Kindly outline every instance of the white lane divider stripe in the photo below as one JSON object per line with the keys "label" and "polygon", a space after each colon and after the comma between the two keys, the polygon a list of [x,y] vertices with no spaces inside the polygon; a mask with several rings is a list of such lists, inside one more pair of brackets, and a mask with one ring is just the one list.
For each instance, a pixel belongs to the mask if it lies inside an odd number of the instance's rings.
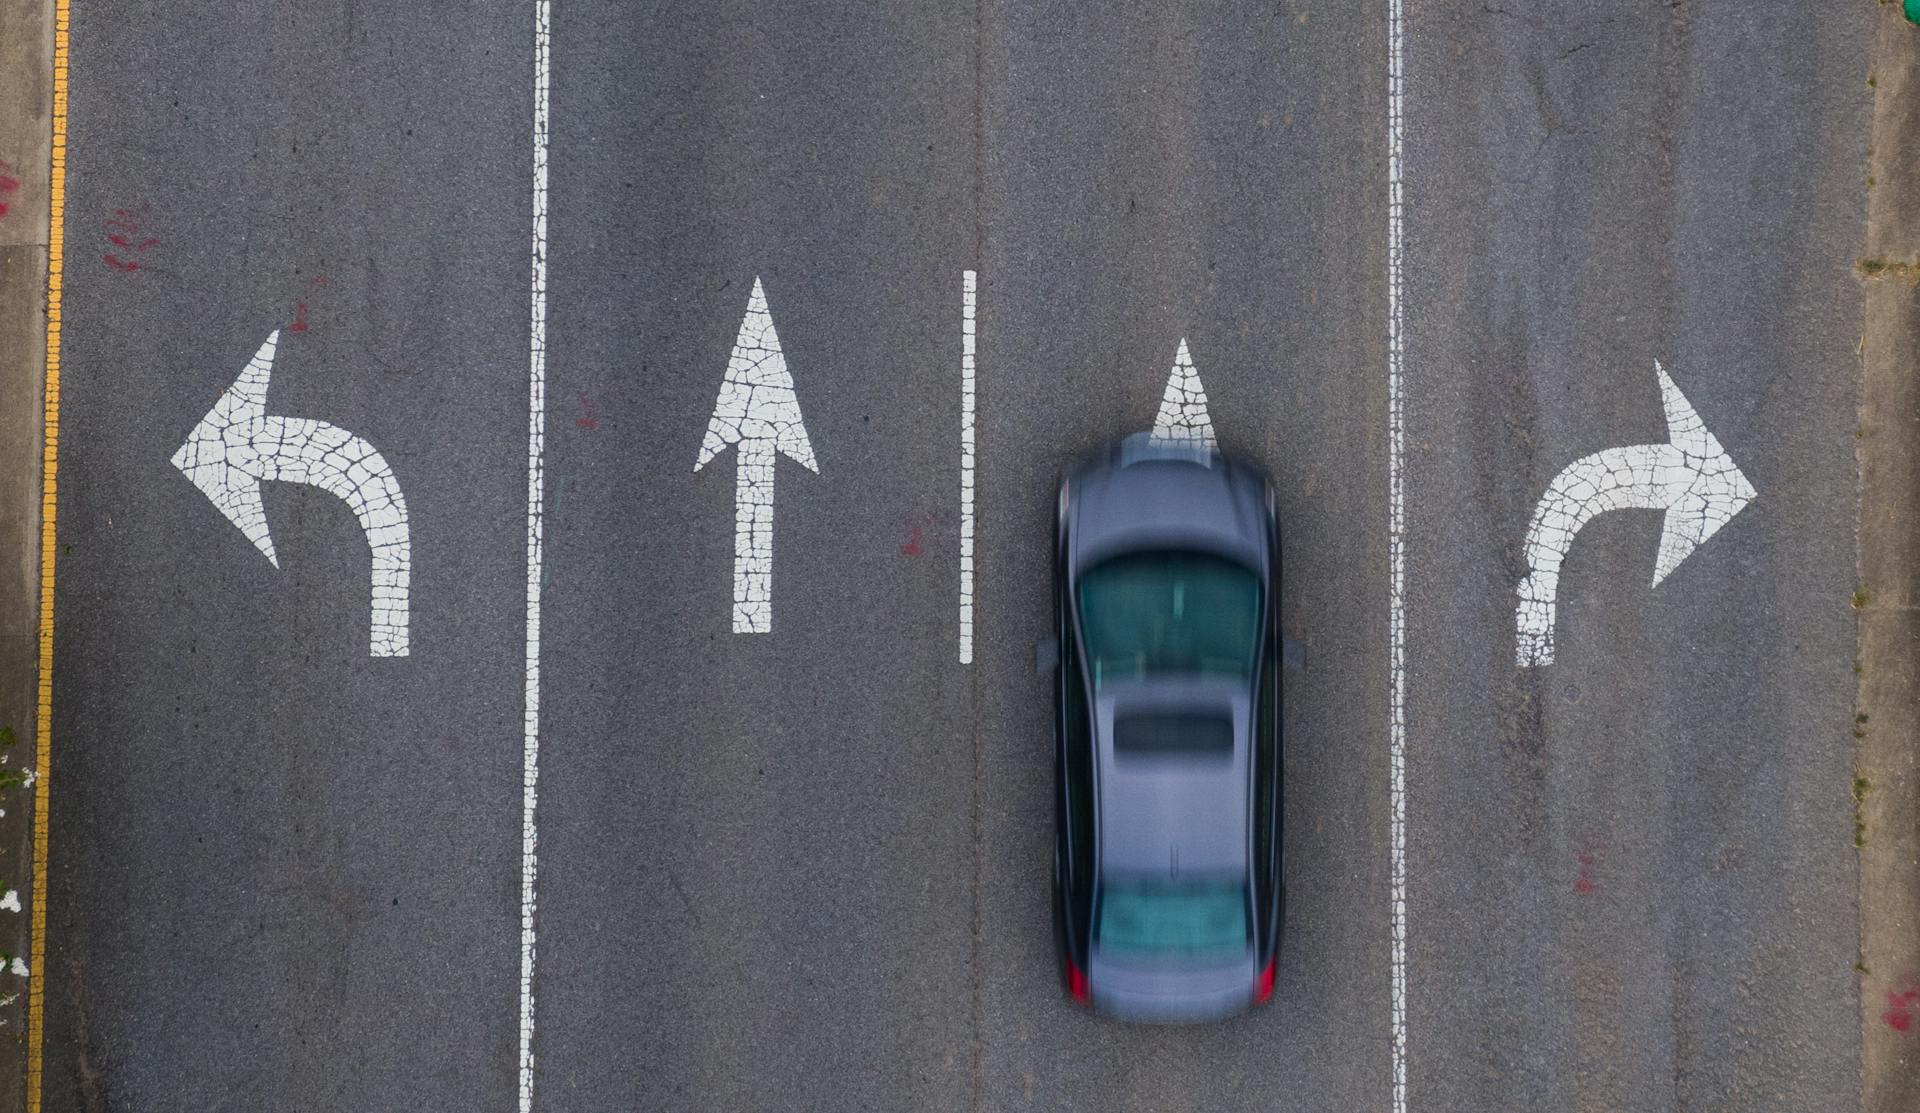
{"label": "white lane divider stripe", "polygon": [[975,523],[974,518],[975,466],[976,330],[977,272],[970,269],[963,272],[961,432],[959,639],[959,662],[970,665],[973,657],[974,578]]}
{"label": "white lane divider stripe", "polygon": [[530,1113],[533,1097],[533,1042],[535,1023],[533,980],[536,950],[537,825],[536,820],[539,741],[541,584],[542,580],[546,347],[547,222],[550,56],[550,0],[536,0],[534,35],[533,206],[530,252],[530,307],[527,552],[523,771],[518,1076],[518,1110]]}
{"label": "white lane divider stripe", "polygon": [[1405,599],[1403,346],[1404,342],[1404,233],[1402,195],[1404,105],[1403,54],[1403,0],[1388,0],[1388,272],[1389,544],[1390,715],[1389,719],[1391,888],[1390,923],[1393,1113],[1406,1113],[1408,1080],[1407,1000],[1406,797],[1406,646]]}

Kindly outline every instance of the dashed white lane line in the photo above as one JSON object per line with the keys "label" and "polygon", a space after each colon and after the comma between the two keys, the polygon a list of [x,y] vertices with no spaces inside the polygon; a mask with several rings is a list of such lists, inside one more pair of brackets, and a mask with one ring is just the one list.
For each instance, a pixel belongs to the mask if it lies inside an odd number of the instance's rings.
{"label": "dashed white lane line", "polygon": [[1406,754],[1406,663],[1405,580],[1403,347],[1404,343],[1404,229],[1402,199],[1404,99],[1403,0],[1388,0],[1388,334],[1389,516],[1389,636],[1390,682],[1389,725],[1390,801],[1390,941],[1393,1113],[1406,1113],[1408,1081],[1407,987]]}
{"label": "dashed white lane line", "polygon": [[974,580],[975,524],[974,517],[975,471],[976,333],[977,272],[971,269],[963,271],[961,430],[959,641],[959,662],[970,665],[973,657]]}
{"label": "dashed white lane line", "polygon": [[535,0],[534,15],[533,209],[530,248],[530,308],[527,549],[521,894],[521,958],[519,986],[518,1102],[519,1113],[530,1113],[533,1101],[535,1010],[533,983],[536,957],[537,789],[539,748],[541,591],[543,556],[544,442],[545,427],[547,236],[550,57],[550,0]]}
{"label": "dashed white lane line", "polygon": [[1208,412],[1206,394],[1188,349],[1184,336],[1179,342],[1174,362],[1151,435],[1152,440],[1162,442],[1189,442],[1201,444],[1210,449],[1217,447],[1215,432]]}

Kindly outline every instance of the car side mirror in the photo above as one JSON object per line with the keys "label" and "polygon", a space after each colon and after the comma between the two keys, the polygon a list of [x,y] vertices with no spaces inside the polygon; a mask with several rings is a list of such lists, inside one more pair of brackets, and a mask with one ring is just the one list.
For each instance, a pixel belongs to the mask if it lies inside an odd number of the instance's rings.
{"label": "car side mirror", "polygon": [[1035,645],[1034,655],[1036,672],[1042,674],[1054,673],[1059,664],[1059,643],[1056,637],[1049,636],[1041,639]]}

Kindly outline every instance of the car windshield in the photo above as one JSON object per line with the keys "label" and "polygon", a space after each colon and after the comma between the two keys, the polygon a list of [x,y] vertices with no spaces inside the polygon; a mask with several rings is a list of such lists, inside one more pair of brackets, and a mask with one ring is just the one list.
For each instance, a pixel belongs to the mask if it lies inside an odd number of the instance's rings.
{"label": "car windshield", "polygon": [[1120,878],[1110,879],[1103,888],[1095,936],[1103,953],[1116,957],[1207,959],[1236,955],[1246,950],[1250,937],[1248,904],[1243,883],[1236,879],[1186,880]]}
{"label": "car windshield", "polygon": [[1078,600],[1087,658],[1096,691],[1108,682],[1166,673],[1210,674],[1249,679],[1254,667],[1261,602],[1259,580],[1249,568],[1212,555],[1189,552],[1150,552],[1125,555],[1099,564],[1080,577]]}

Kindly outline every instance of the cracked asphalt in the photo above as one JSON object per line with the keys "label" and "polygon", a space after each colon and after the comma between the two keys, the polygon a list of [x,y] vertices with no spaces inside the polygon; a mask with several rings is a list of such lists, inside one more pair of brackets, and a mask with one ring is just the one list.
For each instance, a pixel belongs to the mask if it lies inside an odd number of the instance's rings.
{"label": "cracked asphalt", "polygon": [[[633,4],[577,0],[554,5],[535,1109],[1390,1109],[1386,4]],[[530,5],[366,3],[241,7],[190,0],[134,17],[79,5],[73,39],[46,1089],[47,1109],[512,1109],[516,1103],[533,26]],[[1870,6],[1546,3],[1509,11],[1439,0],[1406,14],[1408,1110],[1851,1110],[1859,1107],[1858,892],[1850,813],[1855,406]],[[1048,924],[1052,719],[1033,646],[1048,630],[1052,484],[1062,464],[1155,420],[1176,370],[1182,413],[1276,475],[1284,530],[1283,623],[1306,653],[1287,690],[1286,934],[1273,1004],[1222,1026],[1162,1031],[1095,1020],[1059,992]],[[402,492],[412,542],[405,656],[369,655],[369,548],[351,506],[322,488],[268,481],[260,497],[278,568],[169,461],[277,328],[267,414],[326,422],[372,445]],[[1668,437],[1656,359],[1757,494],[1656,585],[1661,513],[1625,508],[1585,520],[1558,570],[1552,665],[1516,665],[1516,615],[1535,506],[1570,463]],[[958,663],[964,271],[978,272],[973,663]],[[758,289],[794,388],[729,364]],[[758,440],[749,514],[734,499],[754,429],[793,439],[785,403],[804,414],[806,459]],[[132,212],[151,245],[117,253],[104,224]]]}

